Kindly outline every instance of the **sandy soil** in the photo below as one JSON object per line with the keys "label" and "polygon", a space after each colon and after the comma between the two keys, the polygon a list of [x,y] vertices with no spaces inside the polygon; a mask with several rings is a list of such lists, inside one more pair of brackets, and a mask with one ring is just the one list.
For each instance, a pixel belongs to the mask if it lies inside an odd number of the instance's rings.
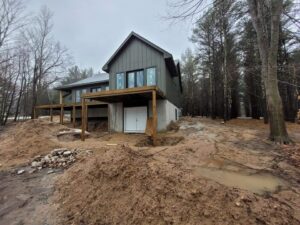
{"label": "sandy soil", "polygon": [[[0,201],[9,206],[9,202],[17,202],[16,196],[22,194],[28,197],[25,205],[30,205],[34,210],[15,204],[11,207],[0,207],[0,224],[20,211],[25,212],[35,218],[38,211],[48,210],[51,220],[47,219],[47,224],[210,224],[300,224],[300,125],[288,124],[289,132],[296,144],[289,146],[275,145],[267,140],[267,126],[256,120],[233,120],[225,124],[202,118],[184,118],[179,124],[180,129],[159,134],[162,146],[152,147],[144,135],[109,134],[104,132],[93,133],[84,143],[79,140],[70,141],[58,140],[56,134],[63,126],[43,120],[30,121],[6,128],[0,135],[0,161],[2,165],[0,193]],[[39,173],[35,182],[23,176],[10,175],[7,171],[29,161],[34,155],[47,153],[56,146],[92,150],[92,156],[83,158],[62,173],[54,173],[48,184],[51,190],[47,194],[47,204],[32,200],[40,194],[28,188],[8,188],[13,186],[42,187],[44,181],[50,175]],[[29,223],[21,215],[18,219],[23,224],[40,224],[38,219]],[[35,132],[28,133],[31,126]],[[37,136],[41,141],[37,141]]]}

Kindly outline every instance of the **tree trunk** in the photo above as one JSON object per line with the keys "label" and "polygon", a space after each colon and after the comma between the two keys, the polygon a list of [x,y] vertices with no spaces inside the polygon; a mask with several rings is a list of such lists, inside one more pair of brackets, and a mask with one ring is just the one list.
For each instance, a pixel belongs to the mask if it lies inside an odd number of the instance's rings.
{"label": "tree trunk", "polygon": [[[253,25],[256,31],[260,56],[262,63],[262,73],[265,89],[270,129],[270,139],[275,142],[280,143],[289,143],[290,141],[286,128],[284,119],[282,101],[279,93],[277,77],[277,59],[278,49],[279,33],[280,17],[282,12],[283,0],[270,0],[270,13],[271,15],[268,21],[265,14],[267,11],[264,1],[256,0],[248,0],[248,3],[251,15]],[[271,27],[270,32],[268,31],[268,27]]]}

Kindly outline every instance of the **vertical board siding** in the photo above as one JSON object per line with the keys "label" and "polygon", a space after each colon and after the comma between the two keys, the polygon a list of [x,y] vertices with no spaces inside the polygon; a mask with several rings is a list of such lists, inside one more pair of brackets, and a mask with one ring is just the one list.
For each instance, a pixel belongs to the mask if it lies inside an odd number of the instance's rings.
{"label": "vertical board siding", "polygon": [[110,79],[109,82],[111,90],[116,89],[116,73],[124,72],[125,74],[129,71],[141,69],[145,69],[151,67],[156,67],[157,79],[157,85],[163,92],[170,101],[177,106],[180,107],[181,105],[182,94],[181,94],[180,90],[178,77],[172,77],[167,68],[165,62],[164,57],[162,53],[154,49],[138,39],[135,38],[130,41],[127,45],[120,53],[112,62],[109,68]]}
{"label": "vertical board siding", "polygon": [[110,78],[110,89],[116,89],[116,73],[132,71],[132,70],[145,69],[151,67],[156,67],[157,75],[157,84],[160,89],[165,93],[165,87],[162,76],[164,76],[162,72],[165,69],[161,68],[164,67],[164,61],[163,54],[157,51],[151,47],[137,39],[132,39],[128,44],[118,56],[114,60],[110,66],[110,72],[109,70]]}

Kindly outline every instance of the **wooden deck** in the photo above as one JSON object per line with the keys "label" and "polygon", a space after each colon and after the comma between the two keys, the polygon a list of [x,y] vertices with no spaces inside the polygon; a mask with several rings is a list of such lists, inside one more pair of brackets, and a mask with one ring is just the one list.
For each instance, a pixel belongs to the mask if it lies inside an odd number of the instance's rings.
{"label": "wooden deck", "polygon": [[[64,114],[64,110],[67,109],[73,110],[72,111],[73,126],[75,127],[75,122],[76,108],[81,108],[81,122],[82,129],[81,140],[84,141],[85,139],[85,132],[87,128],[88,111],[88,107],[91,106],[108,105],[108,103],[117,102],[125,102],[127,97],[132,97],[132,95],[141,96],[150,100],[152,100],[152,113],[153,111],[151,131],[154,146],[156,144],[157,130],[157,98],[165,98],[163,92],[156,86],[145,86],[143,87],[139,87],[122,89],[114,90],[109,90],[83,94],[81,97],[81,103],[66,103],[46,105],[39,105],[35,107],[34,114],[35,119],[37,115],[37,110],[50,110],[50,120],[53,121],[53,110],[60,110],[60,123],[63,124]],[[60,103],[63,99],[60,92]],[[95,101],[89,101],[91,100],[97,100]]]}

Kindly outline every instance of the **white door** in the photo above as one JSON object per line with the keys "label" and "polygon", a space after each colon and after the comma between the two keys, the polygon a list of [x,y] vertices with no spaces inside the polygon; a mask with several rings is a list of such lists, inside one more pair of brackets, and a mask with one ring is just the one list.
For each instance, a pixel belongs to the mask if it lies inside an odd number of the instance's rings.
{"label": "white door", "polygon": [[144,133],[146,128],[147,118],[147,107],[126,107],[128,108],[124,108],[124,132],[129,133]]}

